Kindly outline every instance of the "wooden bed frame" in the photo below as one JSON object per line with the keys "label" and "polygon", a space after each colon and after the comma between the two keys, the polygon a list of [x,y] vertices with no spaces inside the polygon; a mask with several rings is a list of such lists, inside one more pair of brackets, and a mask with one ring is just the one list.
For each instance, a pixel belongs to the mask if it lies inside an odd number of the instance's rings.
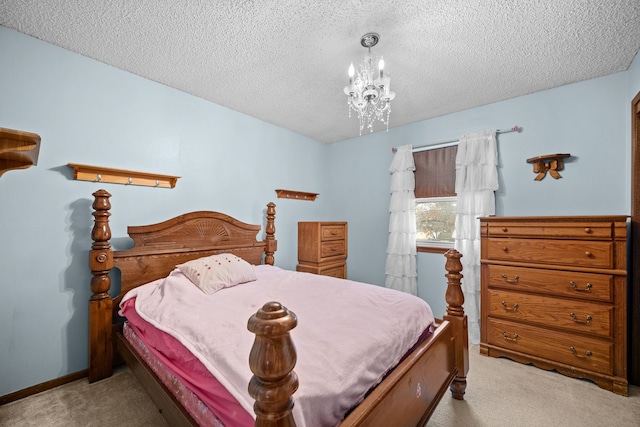
{"label": "wooden bed frame", "polygon": [[[135,243],[132,249],[113,251],[110,245],[111,231],[109,226],[110,194],[103,189],[93,193],[94,223],[90,259],[92,295],[89,302],[89,382],[109,377],[115,364],[126,362],[170,424],[174,426],[198,425],[122,336],[122,319],[117,315],[119,302],[127,291],[145,283],[167,276],[179,263],[217,253],[232,253],[255,265],[263,263],[273,265],[277,242],[275,238],[275,204],[269,203],[266,210],[265,240],[257,241],[256,237],[262,226],[243,223],[225,214],[203,211],[190,213],[153,225],[128,227],[128,233]],[[340,426],[412,426],[426,424],[448,387],[455,399],[463,399],[468,369],[467,319],[462,308],[464,300],[460,285],[462,265],[458,251],[450,250],[445,254],[448,285],[446,293],[447,312],[433,334],[410,353],[342,422]],[[295,426],[292,411],[298,380],[293,370],[296,360],[295,347],[288,332],[296,326],[297,319],[294,313],[276,302],[265,302],[264,306],[248,320],[248,329],[256,335],[251,354],[247,356],[253,376],[248,387],[251,396],[255,399],[256,426]],[[121,271],[121,291],[116,297],[109,296],[112,267]]]}

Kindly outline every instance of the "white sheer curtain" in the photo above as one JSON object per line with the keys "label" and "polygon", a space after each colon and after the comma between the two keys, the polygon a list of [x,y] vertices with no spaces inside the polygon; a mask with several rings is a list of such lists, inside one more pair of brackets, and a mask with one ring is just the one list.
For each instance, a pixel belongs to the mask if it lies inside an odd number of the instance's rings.
{"label": "white sheer curtain", "polygon": [[496,132],[493,130],[476,132],[462,136],[459,141],[456,159],[456,183],[457,205],[455,231],[455,248],[463,255],[461,259],[463,266],[462,288],[465,299],[464,307],[469,323],[469,343],[478,344],[480,340],[479,321],[480,281],[480,240],[479,217],[495,214],[495,196],[494,191],[498,189],[497,164],[497,151]]}
{"label": "white sheer curtain", "polygon": [[415,177],[414,173],[415,167],[411,145],[399,146],[390,167],[391,177],[391,189],[389,236],[385,269],[386,276],[385,287],[394,289],[417,295],[416,240],[415,201]]}

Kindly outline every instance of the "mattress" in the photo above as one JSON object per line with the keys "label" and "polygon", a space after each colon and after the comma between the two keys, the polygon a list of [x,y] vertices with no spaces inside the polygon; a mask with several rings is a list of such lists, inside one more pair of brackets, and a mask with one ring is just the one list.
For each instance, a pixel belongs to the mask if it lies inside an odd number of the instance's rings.
{"label": "mattress", "polygon": [[204,294],[179,272],[174,272],[166,278],[135,289],[123,299],[121,314],[128,318],[134,332],[143,340],[148,340],[152,328],[163,332],[149,340],[148,348],[171,366],[172,375],[180,380],[202,401],[217,401],[218,408],[206,406],[226,425],[253,425],[252,399],[248,396],[247,387],[251,374],[248,365],[248,356],[254,336],[246,330],[246,320],[267,301],[278,300],[299,315],[299,326],[291,332],[298,352],[298,361],[295,370],[301,380],[295,396],[294,418],[299,426],[332,426],[338,424],[349,410],[360,402],[369,390],[378,383],[418,341],[425,331],[433,328],[433,316],[427,304],[419,298],[380,287],[346,280],[284,270],[270,266],[255,266],[257,280],[208,295]]}
{"label": "mattress", "polygon": [[181,404],[193,419],[202,427],[254,427],[254,419],[204,366],[201,362],[174,338],[170,335],[154,327],[142,319],[135,311],[134,300],[129,300],[123,306],[121,311],[127,318],[123,328],[123,335],[137,353]]}

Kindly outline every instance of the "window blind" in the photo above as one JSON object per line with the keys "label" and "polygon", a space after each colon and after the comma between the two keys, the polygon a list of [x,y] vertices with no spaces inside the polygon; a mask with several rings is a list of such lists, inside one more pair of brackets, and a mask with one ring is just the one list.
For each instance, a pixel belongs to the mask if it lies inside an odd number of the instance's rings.
{"label": "window blind", "polygon": [[415,166],[415,198],[444,197],[455,196],[455,183],[456,175],[455,162],[457,150],[457,145],[445,147],[421,151],[413,153]]}

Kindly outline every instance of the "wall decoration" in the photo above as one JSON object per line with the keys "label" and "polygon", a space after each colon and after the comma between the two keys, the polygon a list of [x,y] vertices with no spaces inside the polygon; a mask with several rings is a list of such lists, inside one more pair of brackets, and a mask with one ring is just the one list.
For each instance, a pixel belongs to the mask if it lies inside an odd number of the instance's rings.
{"label": "wall decoration", "polygon": [[300,191],[288,190],[280,189],[276,189],[277,197],[280,198],[296,199],[301,200],[305,200],[314,201],[319,194],[317,193],[304,192]]}
{"label": "wall decoration", "polygon": [[527,163],[533,163],[533,172],[537,174],[534,180],[539,181],[543,179],[548,172],[551,177],[555,179],[563,178],[558,172],[564,168],[564,158],[570,157],[570,154],[549,154],[547,155],[543,155],[527,159]]}
{"label": "wall decoration", "polygon": [[38,134],[21,131],[12,129],[0,128],[0,177],[9,170],[18,169],[25,169],[37,165],[41,138]]}
{"label": "wall decoration", "polygon": [[169,188],[174,188],[178,180],[179,176],[165,175],[143,172],[79,164],[69,163],[68,166],[74,169],[74,179],[86,181],[122,184]]}

